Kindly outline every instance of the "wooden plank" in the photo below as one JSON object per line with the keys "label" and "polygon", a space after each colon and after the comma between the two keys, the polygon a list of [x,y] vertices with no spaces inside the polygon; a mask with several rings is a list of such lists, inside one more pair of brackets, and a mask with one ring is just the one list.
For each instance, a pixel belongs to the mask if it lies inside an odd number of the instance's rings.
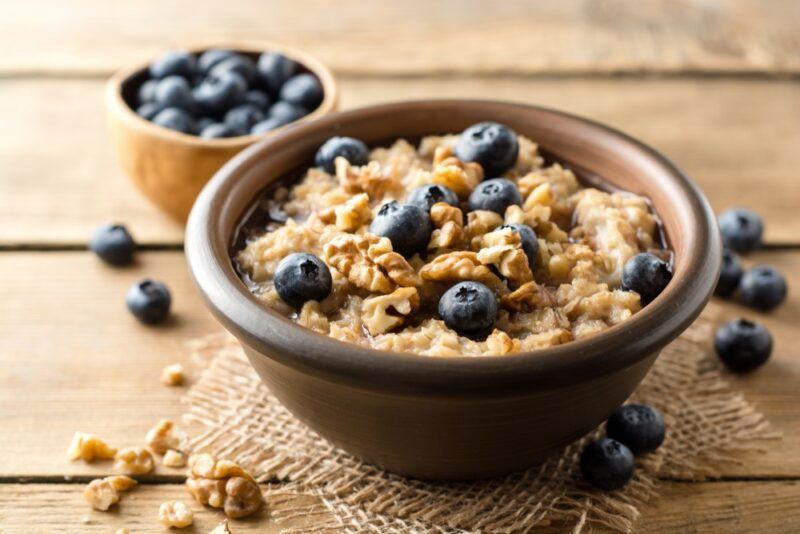
{"label": "wooden plank", "polygon": [[134,60],[159,53],[165,48],[201,42],[230,42],[267,39],[294,45],[313,52],[339,72],[374,74],[438,73],[639,72],[731,71],[736,72],[797,72],[800,67],[800,45],[795,37],[800,10],[794,0],[701,0],[632,2],[621,0],[552,0],[533,3],[523,0],[463,3],[457,0],[384,2],[306,0],[291,2],[249,0],[231,3],[185,0],[158,6],[157,12],[133,0],[110,3],[97,0],[65,3],[58,0],[33,0],[23,3],[6,2],[0,5],[0,72],[109,72]]}
{"label": "wooden plank", "polygon": [[[77,430],[96,433],[118,447],[141,444],[147,429],[162,417],[178,418],[183,410],[179,402],[183,389],[163,387],[157,379],[164,365],[178,360],[188,364],[183,341],[219,329],[204,308],[189,279],[181,252],[140,253],[138,266],[128,269],[110,269],[85,252],[23,253],[0,253],[0,279],[6,280],[0,316],[0,418],[9,432],[0,432],[0,476],[7,478],[81,476],[111,472],[110,462],[89,465],[67,462],[65,455],[72,434]],[[783,441],[764,443],[765,454],[748,453],[740,456],[742,463],[722,466],[723,477],[800,477],[800,392],[796,387],[800,374],[800,331],[795,327],[800,305],[794,297],[774,314],[765,317],[731,304],[724,309],[726,318],[742,314],[763,322],[774,334],[777,347],[772,361],[753,375],[729,378],[784,435]],[[176,314],[171,324],[149,329],[136,323],[123,306],[124,291],[135,280],[145,276],[164,280],[173,292]],[[790,287],[800,287],[800,250],[761,253],[753,260],[772,263],[788,275]],[[159,468],[156,476],[174,476],[175,471]]]}
{"label": "wooden plank", "polygon": [[[800,495],[800,483],[789,481],[755,481],[747,482],[696,483],[663,483],[658,486],[661,496],[640,508],[641,517],[635,524],[635,531],[653,533],[685,532],[728,533],[792,532],[800,528],[800,511],[796,505]],[[0,489],[0,517],[5,534],[28,533],[35,526],[37,532],[91,533],[98,532],[108,533],[123,527],[135,533],[158,533],[166,531],[157,521],[158,506],[167,500],[182,499],[194,512],[194,527],[189,532],[208,532],[223,519],[219,512],[198,506],[180,485],[141,485],[124,496],[118,508],[109,512],[91,511],[81,496],[83,485],[69,484],[27,485],[1,484]],[[237,534],[248,532],[279,532],[279,526],[267,515],[262,514],[253,518],[230,522],[231,531]],[[303,506],[315,502],[310,497],[298,497],[281,503],[280,508]],[[311,527],[331,517],[306,517],[294,523],[295,527]],[[560,532],[564,529],[553,528],[545,531]],[[268,497],[266,502],[278,505]]]}
{"label": "wooden plank", "polygon": [[[470,77],[427,79],[342,79],[343,107],[348,108],[394,100],[445,97],[491,98],[538,104],[574,112],[607,123],[640,138],[666,153],[701,185],[717,210],[744,203],[760,212],[767,222],[766,240],[775,244],[800,243],[800,219],[796,215],[796,199],[800,198],[800,180],[796,179],[800,153],[795,147],[800,127],[795,119],[800,108],[800,86],[792,82],[745,80],[719,80],[539,79]],[[181,243],[182,229],[150,206],[121,175],[113,157],[102,117],[101,82],[96,80],[30,79],[0,81],[0,113],[7,125],[0,134],[0,154],[4,179],[0,181],[0,244],[41,243],[51,244],[84,243],[93,227],[111,219],[128,223],[138,240],[148,243]]]}

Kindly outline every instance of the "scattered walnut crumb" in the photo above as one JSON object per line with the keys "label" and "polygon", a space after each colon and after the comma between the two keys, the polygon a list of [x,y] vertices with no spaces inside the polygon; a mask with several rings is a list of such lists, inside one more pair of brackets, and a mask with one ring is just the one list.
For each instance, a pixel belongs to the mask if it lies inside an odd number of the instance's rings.
{"label": "scattered walnut crumb", "polygon": [[115,531],[115,534],[130,534],[130,531],[126,528],[120,528]]}
{"label": "scattered walnut crumb", "polygon": [[165,367],[161,374],[161,381],[164,385],[171,386],[181,386],[184,382],[184,371],[183,366],[179,363],[175,363]]}
{"label": "scattered walnut crumb", "polygon": [[237,464],[229,460],[217,460],[209,454],[192,455],[189,459],[189,475],[186,482],[187,489],[197,501],[204,505],[223,509],[228,518],[239,518],[253,514],[261,508],[264,503],[260,488],[251,475]]}
{"label": "scattered walnut crumb", "polygon": [[142,447],[131,447],[118,452],[115,458],[114,469],[129,474],[146,474],[150,472],[154,469],[154,460],[150,451]]}
{"label": "scattered walnut crumb", "polygon": [[212,530],[209,534],[232,534],[229,528],[227,520],[225,520]]}
{"label": "scattered walnut crumb", "polygon": [[88,434],[76,431],[68,451],[68,456],[70,460],[74,460],[81,459],[86,462],[91,462],[96,459],[113,459],[118,449],[111,447],[98,437]]}
{"label": "scattered walnut crumb", "polygon": [[184,467],[186,464],[186,457],[182,452],[170,449],[171,450],[167,450],[163,457],[162,462],[164,466],[175,468]]}
{"label": "scattered walnut crumb", "polygon": [[178,449],[181,439],[177,432],[172,421],[164,419],[159,421],[157,425],[149,430],[146,435],[146,442],[150,449],[157,454],[163,455],[170,449]]}
{"label": "scattered walnut crumb", "polygon": [[111,476],[91,481],[84,490],[84,496],[86,500],[94,509],[102,511],[108,510],[111,506],[119,501],[121,497],[120,493],[128,490],[138,483],[130,477],[118,475],[120,476]]}
{"label": "scattered walnut crumb", "polygon": [[193,524],[193,512],[183,501],[177,500],[162,503],[159,508],[159,521],[164,525],[171,528],[183,528]]}

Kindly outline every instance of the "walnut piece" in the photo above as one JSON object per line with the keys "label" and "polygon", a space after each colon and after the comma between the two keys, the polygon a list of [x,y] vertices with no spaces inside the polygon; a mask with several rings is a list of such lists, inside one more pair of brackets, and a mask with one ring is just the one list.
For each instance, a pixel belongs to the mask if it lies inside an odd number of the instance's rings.
{"label": "walnut piece", "polygon": [[443,202],[437,202],[431,208],[430,212],[431,220],[435,228],[432,233],[428,247],[428,249],[447,248],[453,248],[460,242],[464,234],[463,229],[464,227],[463,214],[460,209]]}
{"label": "walnut piece", "polygon": [[363,225],[368,223],[372,218],[372,213],[369,202],[369,197],[365,192],[351,197],[346,202],[334,208],[335,220],[335,224],[338,229],[347,232],[355,231]]}
{"label": "walnut piece", "polygon": [[448,147],[440,146],[435,149],[433,161],[434,168],[430,175],[429,182],[447,187],[454,191],[460,198],[465,199],[471,192],[483,179],[484,173],[480,164],[472,162],[463,162],[452,156],[452,152]]}
{"label": "walnut piece", "polygon": [[440,282],[455,282],[467,280],[480,281],[499,294],[506,294],[508,290],[501,280],[485,265],[481,264],[475,252],[467,251],[455,251],[440,255],[420,269],[420,276],[425,280]]}
{"label": "walnut piece", "polygon": [[171,450],[167,450],[162,459],[162,464],[167,467],[176,468],[184,467],[186,464],[186,457],[182,452],[170,449]]}
{"label": "walnut piece", "polygon": [[115,531],[115,534],[130,534],[130,531],[126,528],[120,528]]}
{"label": "walnut piece", "polygon": [[480,249],[481,239],[484,234],[492,231],[504,223],[503,217],[494,212],[485,210],[476,210],[467,213],[467,225],[465,229],[466,237],[470,245],[471,249],[476,251]]}
{"label": "walnut piece", "polygon": [[510,281],[520,284],[533,280],[533,275],[527,257],[521,247],[521,235],[508,228],[496,230],[483,235],[481,239],[482,248],[477,254],[478,261],[487,265],[491,264],[496,266],[500,273]]}
{"label": "walnut piece", "polygon": [[555,298],[545,287],[541,286],[534,281],[530,281],[522,285],[514,291],[507,295],[502,296],[500,299],[501,306],[512,311],[528,311],[533,309],[551,307],[556,306],[557,302]]}
{"label": "walnut piece", "polygon": [[324,259],[328,265],[337,269],[352,283],[356,286],[371,292],[389,293],[394,289],[394,285],[388,277],[367,255],[370,245],[377,243],[381,238],[371,234],[361,235],[343,234],[332,239],[324,248]]}
{"label": "walnut piece", "polygon": [[403,188],[402,183],[394,177],[383,173],[380,164],[376,161],[372,161],[363,166],[352,166],[344,157],[337,157],[334,163],[336,176],[343,190],[348,193],[365,193],[372,199],[376,201],[391,193],[400,193]]}
{"label": "walnut piece", "polygon": [[183,528],[192,525],[193,521],[193,512],[183,501],[177,500],[161,503],[159,509],[158,518],[161,523],[166,526],[172,528]]}
{"label": "walnut piece", "polygon": [[68,450],[68,456],[70,460],[74,460],[81,459],[86,462],[91,462],[96,459],[104,460],[114,458],[118,449],[111,447],[98,437],[86,433],[76,432]]}
{"label": "walnut piece", "polygon": [[166,366],[162,371],[160,379],[163,384],[169,386],[179,386],[183,384],[184,380],[184,371],[183,366],[179,363],[175,363]]}
{"label": "walnut piece", "polygon": [[178,449],[181,438],[176,431],[173,421],[164,419],[159,421],[157,425],[149,430],[146,435],[146,442],[150,449],[157,454],[163,455],[170,449]]}
{"label": "walnut piece", "polygon": [[371,297],[364,300],[362,308],[363,312],[362,319],[371,335],[377,335],[387,332],[403,323],[406,317],[419,307],[420,299],[417,289],[412,287],[402,287],[389,294]]}
{"label": "walnut piece", "polygon": [[135,480],[126,476],[110,476],[100,479],[95,479],[88,484],[84,491],[84,497],[89,504],[96,510],[104,511],[108,510],[111,506],[119,501],[121,497],[120,493],[128,490],[138,483]]}
{"label": "walnut piece", "polygon": [[518,351],[520,344],[519,340],[512,339],[506,332],[495,328],[492,333],[487,337],[486,342],[488,351],[492,354],[499,355],[509,354]]}
{"label": "walnut piece", "polygon": [[150,472],[154,469],[154,460],[150,451],[142,447],[131,447],[118,452],[115,458],[114,469],[129,474],[146,474]]}
{"label": "walnut piece", "polygon": [[419,286],[421,282],[414,269],[402,255],[393,251],[391,241],[387,238],[380,238],[377,242],[369,246],[367,250],[367,256],[377,265],[382,268],[390,280],[402,287],[412,287]]}
{"label": "walnut piece", "polygon": [[229,528],[227,520],[225,520],[212,530],[209,534],[232,534]]}
{"label": "walnut piece", "polygon": [[237,464],[229,460],[217,460],[209,454],[200,454],[189,457],[189,475],[186,482],[187,489],[197,501],[204,505],[223,509],[228,518],[238,518],[250,515],[259,510],[264,503],[260,488],[251,475]]}

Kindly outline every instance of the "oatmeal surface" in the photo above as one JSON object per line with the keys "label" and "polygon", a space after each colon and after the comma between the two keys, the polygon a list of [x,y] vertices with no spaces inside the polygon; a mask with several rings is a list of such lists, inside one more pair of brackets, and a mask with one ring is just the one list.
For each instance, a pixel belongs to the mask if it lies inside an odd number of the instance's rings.
{"label": "oatmeal surface", "polygon": [[[489,210],[468,211],[467,197],[486,178],[480,164],[460,161],[453,154],[458,135],[424,137],[417,147],[402,139],[387,147],[372,149],[366,166],[352,166],[345,158],[337,157],[333,174],[313,166],[294,184],[272,192],[270,212],[285,212],[285,223],[271,222],[236,254],[234,259],[256,295],[265,303],[305,327],[343,341],[382,350],[434,356],[475,356],[500,355],[546,348],[593,335],[627,319],[641,309],[639,294],[619,288],[624,262],[640,252],[666,253],[660,249],[657,221],[645,198],[626,192],[610,193],[581,185],[572,171],[556,163],[546,167],[534,141],[517,135],[519,150],[515,165],[502,175],[516,185],[523,199],[520,205],[509,205],[502,215]],[[405,201],[413,189],[430,183],[446,186],[459,196],[460,208],[440,201],[429,209],[433,230],[426,250],[407,259],[393,251],[391,240],[369,233],[369,225],[382,205],[390,201]],[[493,331],[483,339],[469,339],[448,328],[436,312],[440,297],[452,284],[468,280],[482,282],[496,294],[499,310]],[[333,280],[330,295],[320,302],[308,300],[298,310],[281,301],[272,280],[280,260],[297,251],[316,255],[328,265]],[[526,257],[519,234],[502,225],[524,223],[534,230],[539,244],[533,264]]]}

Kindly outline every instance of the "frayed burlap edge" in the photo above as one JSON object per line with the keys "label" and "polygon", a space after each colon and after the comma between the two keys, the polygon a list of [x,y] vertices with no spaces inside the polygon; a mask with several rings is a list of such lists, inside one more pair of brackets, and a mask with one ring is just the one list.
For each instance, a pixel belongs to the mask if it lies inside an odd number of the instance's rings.
{"label": "frayed burlap edge", "polygon": [[[638,509],[657,493],[657,478],[702,479],[716,476],[718,465],[735,461],[736,451],[759,449],[759,440],[777,437],[765,420],[745,399],[730,388],[714,358],[707,355],[712,323],[706,315],[666,348],[631,399],[652,404],[662,411],[669,431],[661,449],[638,459],[635,477],[623,490],[612,492],[595,491],[579,479],[578,457],[586,441],[599,434],[601,429],[565,448],[561,455],[527,471],[492,480],[473,483],[441,484],[412,480],[381,471],[332,446],[292,416],[268,391],[250,366],[236,340],[223,334],[194,341],[191,348],[197,362],[206,367],[186,397],[185,422],[200,430],[191,438],[189,448],[237,460],[263,481],[283,481],[270,487],[271,516],[287,532],[519,532],[555,524],[579,532],[592,524],[628,533],[639,514]],[[281,507],[279,503],[304,495],[310,498],[308,506]]]}

